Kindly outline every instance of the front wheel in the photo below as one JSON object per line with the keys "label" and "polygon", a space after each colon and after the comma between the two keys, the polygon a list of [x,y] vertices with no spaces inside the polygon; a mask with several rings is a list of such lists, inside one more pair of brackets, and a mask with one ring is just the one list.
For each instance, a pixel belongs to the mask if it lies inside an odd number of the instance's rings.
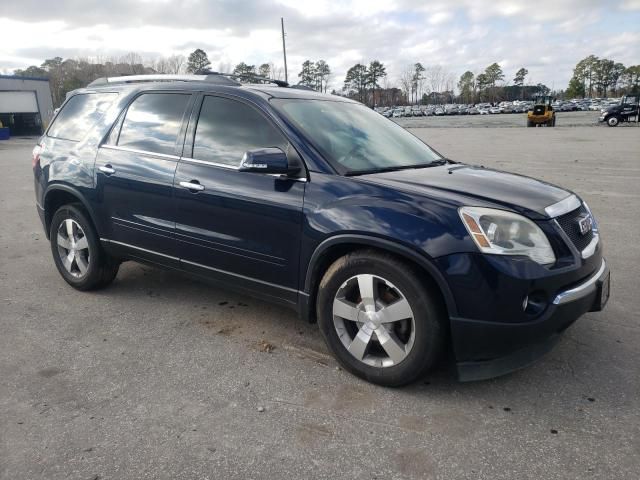
{"label": "front wheel", "polygon": [[426,373],[435,363],[444,345],[444,315],[431,285],[411,266],[392,256],[371,251],[362,251],[347,255],[335,261],[325,274],[319,287],[317,305],[317,316],[321,332],[328,346],[345,369],[358,376],[374,383],[386,386],[399,386],[410,383]]}
{"label": "front wheel", "polygon": [[611,115],[607,120],[607,125],[611,127],[614,127],[618,125],[620,120],[619,120],[618,116],[614,115]]}
{"label": "front wheel", "polygon": [[118,271],[119,263],[109,256],[101,248],[98,237],[93,226],[84,210],[78,205],[64,205],[57,210],[52,219],[50,229],[50,245],[56,267],[65,281],[78,290],[89,290],[104,287],[113,281]]}

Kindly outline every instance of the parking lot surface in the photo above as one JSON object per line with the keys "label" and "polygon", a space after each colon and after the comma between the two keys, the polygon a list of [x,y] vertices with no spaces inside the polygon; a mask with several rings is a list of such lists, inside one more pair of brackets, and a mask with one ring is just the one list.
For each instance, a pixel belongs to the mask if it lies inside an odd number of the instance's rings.
{"label": "parking lot surface", "polygon": [[[464,128],[470,127],[487,128],[499,128],[526,127],[527,115],[522,113],[515,114],[460,115],[445,116],[413,117],[405,117],[393,118],[394,121],[406,128],[449,128],[453,127]],[[598,124],[598,118],[600,114],[598,111],[578,111],[574,112],[556,112],[557,119],[556,122],[557,127],[579,127],[592,126],[594,127],[603,126]],[[619,124],[625,127],[631,126],[631,124]]]}
{"label": "parking lot surface", "polygon": [[554,128],[436,128],[411,130],[450,158],[530,175],[571,188],[587,200],[599,221],[612,274],[612,297],[604,313],[586,315],[568,330],[556,348],[533,367],[490,381],[458,384],[444,365],[424,380],[403,389],[386,389],[369,384],[341,371],[324,346],[316,326],[300,322],[292,312],[181,276],[129,262],[123,265],[113,286],[91,294],[76,292],[59,277],[35,209],[30,154],[34,139],[16,139],[0,143],[3,185],[0,192],[0,479],[305,479],[637,479],[640,468],[640,310],[638,302],[638,276],[640,265],[640,130],[633,128],[558,127]]}

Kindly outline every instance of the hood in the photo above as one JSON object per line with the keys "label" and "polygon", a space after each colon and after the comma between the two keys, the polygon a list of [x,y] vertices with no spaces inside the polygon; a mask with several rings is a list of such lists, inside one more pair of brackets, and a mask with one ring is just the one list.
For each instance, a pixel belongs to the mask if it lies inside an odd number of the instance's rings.
{"label": "hood", "polygon": [[499,208],[511,209],[532,217],[547,218],[545,208],[570,196],[571,192],[545,182],[528,177],[475,166],[459,164],[444,166],[404,170],[363,175],[359,177],[370,182],[395,188],[409,193],[426,194],[442,199],[449,197],[453,201],[464,202],[468,205],[483,206],[493,205]]}

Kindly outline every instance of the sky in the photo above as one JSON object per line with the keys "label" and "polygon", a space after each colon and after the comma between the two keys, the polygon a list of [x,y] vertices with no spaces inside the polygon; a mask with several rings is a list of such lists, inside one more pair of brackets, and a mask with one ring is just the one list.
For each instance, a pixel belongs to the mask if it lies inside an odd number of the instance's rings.
{"label": "sky", "polygon": [[0,73],[12,73],[14,69],[41,64],[44,59],[59,56],[64,58],[83,57],[104,58],[121,56],[133,51],[148,59],[175,54],[187,55],[196,48],[206,50],[214,70],[224,65],[274,63],[282,66],[281,16],[285,19],[289,80],[296,81],[302,61],[325,59],[332,69],[331,87],[340,88],[347,70],[352,65],[377,59],[387,66],[388,86],[399,85],[400,76],[412,63],[421,62],[424,66],[441,65],[457,78],[466,70],[478,73],[495,61],[503,68],[506,82],[511,82],[520,66],[529,69],[528,84],[543,83],[555,89],[565,88],[578,61],[591,54],[631,65],[640,64],[640,0],[365,0],[332,1],[324,0],[4,0],[0,13]]}

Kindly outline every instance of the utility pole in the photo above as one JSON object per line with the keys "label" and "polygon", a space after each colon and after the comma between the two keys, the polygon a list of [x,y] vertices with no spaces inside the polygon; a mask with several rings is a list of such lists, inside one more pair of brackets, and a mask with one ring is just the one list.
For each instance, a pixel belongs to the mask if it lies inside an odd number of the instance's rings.
{"label": "utility pole", "polygon": [[282,16],[281,19],[282,40],[283,48],[284,63],[285,77],[285,81],[288,82],[288,74],[287,67],[286,50],[285,39],[284,20]]}

